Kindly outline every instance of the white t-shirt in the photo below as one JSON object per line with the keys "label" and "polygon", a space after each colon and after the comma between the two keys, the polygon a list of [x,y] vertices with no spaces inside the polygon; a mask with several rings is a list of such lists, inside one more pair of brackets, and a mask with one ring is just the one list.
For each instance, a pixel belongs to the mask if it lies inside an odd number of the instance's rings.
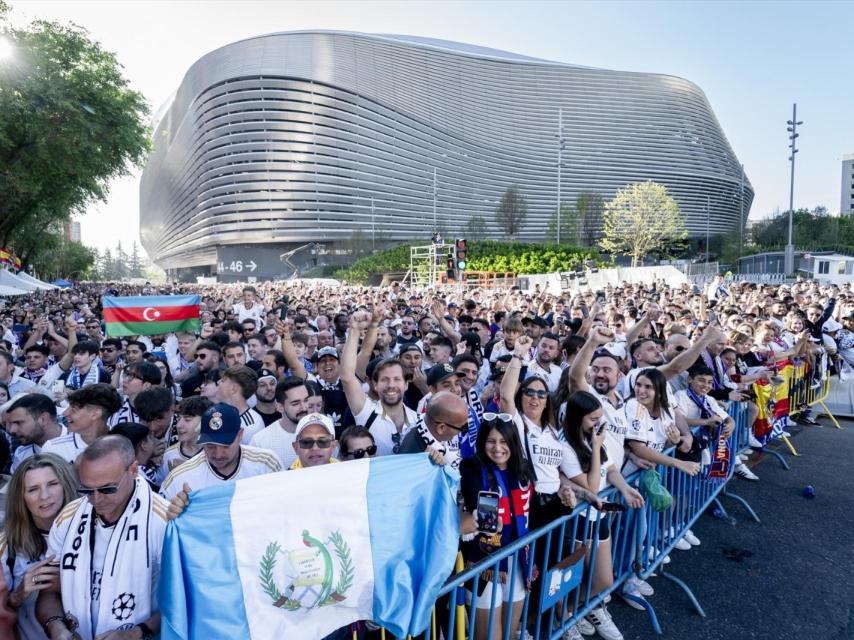
{"label": "white t-shirt", "polygon": [[603,408],[603,416],[607,425],[606,443],[610,443],[608,454],[612,462],[617,469],[622,469],[625,458],[625,439],[628,428],[628,423],[624,410],[625,403],[622,396],[616,392],[617,398],[617,403],[613,405],[606,395],[602,395],[595,391],[593,387],[589,386],[589,392],[598,398]]}
{"label": "white t-shirt", "polygon": [[[393,439],[394,434],[398,433],[398,429],[394,422],[384,411],[381,403],[367,397],[363,408],[354,418],[355,424],[363,426],[367,423],[372,414],[377,413],[369,429],[374,438],[377,449],[377,456],[392,455],[395,444]],[[404,411],[404,424],[400,430],[400,442],[415,425],[417,421],[417,413],[408,407],[402,404]]]}
{"label": "white t-shirt", "polygon": [[237,321],[241,323],[247,319],[253,319],[256,323],[256,330],[260,330],[264,323],[264,306],[256,301],[248,310],[245,306],[245,302],[241,302],[233,305],[233,313],[239,317]]}
{"label": "white t-shirt", "polygon": [[[689,397],[687,390],[682,390],[675,393],[678,410],[689,419],[698,419],[702,418],[700,407]],[[727,412],[722,408],[715,398],[706,394],[705,398],[712,412],[724,419],[728,416]]]}
{"label": "white t-shirt", "polygon": [[106,527],[99,518],[95,518],[94,526],[95,534],[95,541],[91,565],[91,604],[90,611],[93,635],[98,633],[96,626],[97,622],[104,564],[109,543],[112,535],[115,529],[116,523]]}
{"label": "white t-shirt", "polygon": [[188,483],[192,490],[196,490],[212,486],[217,486],[225,482],[281,471],[281,465],[271,451],[240,445],[240,459],[234,472],[227,477],[221,475],[208,464],[206,455],[202,452],[187,462],[174,469],[167,477],[161,487],[161,492],[169,501],[182,490],[184,482]]}
{"label": "white t-shirt", "polygon": [[47,441],[42,448],[42,453],[52,453],[57,455],[73,465],[77,458],[88,445],[76,433],[70,432]]}
{"label": "white t-shirt", "polygon": [[[614,441],[608,439],[606,434],[604,445],[608,459],[601,462],[599,478],[599,484],[595,487],[589,487],[590,490],[596,493],[600,493],[609,486],[607,475],[610,468],[614,466],[613,455]],[[572,479],[580,475],[586,475],[582,468],[575,450],[569,445],[566,457],[566,467],[561,467],[568,478]],[[592,507],[590,511],[592,519],[598,519],[607,515]]]}
{"label": "white t-shirt", "polygon": [[[676,423],[673,416],[662,411],[661,415],[657,418],[652,417],[646,409],[635,398],[631,398],[626,403],[624,410],[628,424],[626,439],[645,443],[647,447],[662,453],[668,446],[669,439],[667,435],[667,429]],[[623,470],[624,475],[629,475],[639,468],[629,460]]]}
{"label": "white t-shirt", "polygon": [[[44,556],[34,559],[30,559],[19,553],[15,554],[11,573],[9,565],[9,551],[5,533],[0,533],[0,560],[8,589],[10,593],[20,585],[27,571],[35,564],[44,558]],[[47,636],[44,633],[43,628],[36,618],[35,609],[39,591],[34,591],[17,610],[16,626],[19,637],[29,640],[46,640]],[[48,535],[44,534],[45,542]]]}
{"label": "white t-shirt", "polygon": [[560,470],[567,471],[569,445],[562,441],[559,434],[551,427],[541,428],[517,411],[512,418],[518,430],[523,452],[530,461],[536,474],[535,491],[541,494],[555,494],[560,487]]}
{"label": "white t-shirt", "polygon": [[534,360],[529,365],[526,373],[526,377],[531,377],[535,375],[546,380],[549,393],[555,393],[558,389],[562,372],[561,368],[553,364],[549,364],[549,370],[545,369]]}
{"label": "white t-shirt", "polygon": [[250,444],[254,436],[265,429],[266,425],[258,412],[248,407],[240,416],[243,430],[243,435],[241,440],[241,444],[248,445]]}
{"label": "white t-shirt", "polygon": [[296,433],[287,431],[282,425],[280,421],[276,421],[255,435],[250,443],[251,446],[260,449],[268,450],[274,454],[278,460],[282,469],[289,469],[293,462],[297,459],[297,455],[293,448],[293,444],[296,440]]}
{"label": "white t-shirt", "polygon": [[[11,467],[11,472],[13,475],[19,465],[32,456],[41,452],[42,448],[35,444],[26,445],[20,446],[15,450]],[[60,425],[61,429],[61,434],[57,438],[67,435],[67,429],[65,425]]]}
{"label": "white t-shirt", "polygon": [[158,474],[161,479],[165,479],[171,471],[194,457],[186,455],[182,449],[180,443],[177,443],[167,448],[163,455],[163,459],[160,466]]}

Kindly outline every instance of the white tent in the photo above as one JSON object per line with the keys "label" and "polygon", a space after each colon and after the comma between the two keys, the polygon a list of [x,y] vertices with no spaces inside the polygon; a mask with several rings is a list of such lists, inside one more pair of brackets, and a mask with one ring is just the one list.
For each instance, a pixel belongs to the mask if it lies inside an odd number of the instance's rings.
{"label": "white tent", "polygon": [[27,294],[28,291],[0,284],[0,296],[11,296]]}
{"label": "white tent", "polygon": [[34,291],[39,289],[40,287],[34,284],[28,282],[8,270],[0,270],[0,285],[26,291]]}
{"label": "white tent", "polygon": [[55,286],[37,279],[25,272],[22,271],[16,274],[17,278],[31,284],[35,286],[39,289],[46,290],[51,290],[59,288]]}

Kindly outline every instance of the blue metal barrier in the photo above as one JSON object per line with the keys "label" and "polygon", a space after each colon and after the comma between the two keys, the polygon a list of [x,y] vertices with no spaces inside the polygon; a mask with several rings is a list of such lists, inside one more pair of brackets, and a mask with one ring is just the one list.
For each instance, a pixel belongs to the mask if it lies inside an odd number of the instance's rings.
{"label": "blue metal barrier", "polygon": [[[500,624],[501,640],[515,640],[519,629],[513,629],[514,606],[502,606],[497,589],[492,588],[489,610],[480,610],[473,606],[484,581],[497,574],[502,560],[507,560],[507,577],[501,588],[510,590],[511,600],[517,575],[531,575],[535,558],[548,559],[544,567],[537,566],[540,576],[516,606],[516,615],[520,616],[523,640],[528,632],[536,639],[557,640],[563,632],[604,602],[606,597],[620,588],[632,574],[644,580],[658,570],[663,560],[698,518],[714,503],[726,515],[718,497],[724,495],[739,502],[758,523],[758,518],[746,500],[725,490],[735,468],[737,453],[748,449],[749,425],[746,404],[732,403],[729,412],[735,423],[730,454],[729,474],[726,479],[710,480],[703,471],[692,477],[669,467],[658,467],[663,484],[674,497],[673,505],[666,512],[656,513],[646,505],[642,509],[613,512],[608,515],[610,554],[614,577],[612,583],[597,592],[593,585],[600,542],[592,520],[596,515],[589,503],[581,503],[571,513],[527,535],[451,577],[441,591],[437,600],[433,623],[423,636],[427,640],[440,639],[440,632],[445,639],[491,638]],[[689,598],[698,614],[705,615],[701,605],[683,580],[662,570],[661,575],[679,585]],[[600,500],[625,505],[621,494],[612,486],[599,494]],[[644,599],[643,603],[655,633],[662,633],[653,606]],[[530,549],[528,566],[522,567],[519,561],[526,546]],[[638,487],[641,471],[625,478],[630,485]],[[561,590],[561,584],[570,587],[568,592]],[[674,447],[665,454],[674,455]]]}

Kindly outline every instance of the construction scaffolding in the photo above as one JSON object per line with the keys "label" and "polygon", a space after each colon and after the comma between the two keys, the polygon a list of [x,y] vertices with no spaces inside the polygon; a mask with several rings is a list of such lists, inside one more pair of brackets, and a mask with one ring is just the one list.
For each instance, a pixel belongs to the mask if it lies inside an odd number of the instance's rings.
{"label": "construction scaffolding", "polygon": [[454,245],[445,243],[432,243],[428,245],[410,247],[410,269],[409,274],[412,285],[419,287],[435,285],[445,275],[448,257],[453,257]]}

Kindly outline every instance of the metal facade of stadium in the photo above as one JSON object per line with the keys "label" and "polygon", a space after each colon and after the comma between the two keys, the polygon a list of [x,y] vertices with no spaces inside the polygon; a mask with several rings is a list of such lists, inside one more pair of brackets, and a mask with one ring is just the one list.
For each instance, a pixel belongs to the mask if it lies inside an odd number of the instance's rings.
{"label": "metal facade of stadium", "polygon": [[462,234],[471,216],[485,219],[484,236],[500,239],[505,235],[495,219],[495,207],[508,186],[516,184],[528,202],[528,218],[520,239],[543,240],[558,200],[558,119],[562,112],[561,201],[572,206],[579,192],[595,191],[607,198],[628,183],[651,180],[665,184],[686,215],[690,237],[704,237],[738,228],[740,214],[747,218],[754,193],[703,92],[688,80],[668,75],[612,71],[553,62],[457,43],[405,36],[316,31],[265,35],[233,43],[207,54],[191,67],[170,104],[163,107],[155,124],[154,145],[140,187],[141,238],[150,256],[165,269],[191,267],[213,271],[225,248],[289,248],[308,242],[346,241],[359,228],[368,239],[374,232],[386,240],[430,237],[435,209],[439,228],[451,235]]}

